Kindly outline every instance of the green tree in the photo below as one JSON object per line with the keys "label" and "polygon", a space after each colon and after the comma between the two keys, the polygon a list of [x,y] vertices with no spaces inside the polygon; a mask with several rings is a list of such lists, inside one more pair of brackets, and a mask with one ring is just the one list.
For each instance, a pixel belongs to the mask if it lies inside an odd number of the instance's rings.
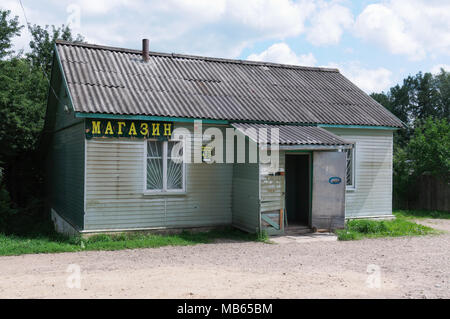
{"label": "green tree", "polygon": [[27,61],[21,58],[16,58],[6,61],[0,61],[0,118],[3,118],[0,122],[0,159],[6,163],[11,163],[18,154],[30,151],[35,149],[37,140],[43,125],[43,119],[45,111],[47,88],[47,84],[43,77],[41,72],[31,67]]}
{"label": "green tree", "polygon": [[3,170],[0,166],[0,233],[5,233],[8,229],[8,225],[10,225],[12,217],[15,215],[16,211],[12,206],[9,194],[3,184]]}
{"label": "green tree", "polygon": [[420,72],[414,77],[409,76],[405,81],[408,86],[410,98],[410,109],[412,116],[415,121],[425,119],[429,117],[439,117],[438,103],[439,93],[436,88],[436,80],[431,73],[423,73]]}
{"label": "green tree", "polygon": [[14,52],[10,50],[12,47],[12,38],[20,35],[20,31],[24,27],[19,25],[18,17],[16,16],[10,20],[8,15],[12,14],[10,10],[4,10],[0,9],[0,60],[12,54]]}
{"label": "green tree", "polygon": [[50,74],[53,58],[54,43],[58,39],[74,42],[82,42],[85,40],[81,35],[73,36],[71,29],[67,26],[55,27],[53,24],[50,28],[47,24],[44,28],[38,25],[34,25],[29,27],[32,38],[29,45],[32,52],[25,54],[33,66],[41,68],[47,75]]}
{"label": "green tree", "polygon": [[410,161],[410,167],[413,175],[418,176],[427,173],[437,177],[448,178],[450,173],[450,125],[447,119],[434,120],[433,118],[429,117],[417,126],[411,139],[407,147],[407,155]]}
{"label": "green tree", "polygon": [[403,207],[408,198],[410,187],[412,180],[410,162],[408,159],[407,153],[404,148],[399,148],[394,152],[393,161],[393,191],[394,207]]}
{"label": "green tree", "polygon": [[450,74],[442,69],[439,75],[434,75],[427,73],[418,72],[415,76],[409,76],[405,78],[402,85],[397,85],[391,88],[388,92],[374,93],[371,96],[395,115],[407,125],[414,127],[416,121],[424,120],[429,117],[438,118],[445,118],[449,119],[450,95]]}
{"label": "green tree", "polygon": [[[43,182],[40,159],[38,152],[38,141],[43,125],[49,89],[49,84],[44,72],[50,74],[53,57],[54,42],[58,38],[79,41],[83,38],[79,35],[74,39],[68,27],[52,28],[36,26],[30,27],[32,38],[30,45],[31,50],[24,58],[21,53],[14,55],[14,51],[9,51],[12,38],[20,33],[21,28],[17,23],[17,18],[10,23],[0,23],[0,34],[3,40],[4,48],[3,55],[4,59],[0,59],[0,124],[0,170],[4,173],[0,187],[0,231],[14,232],[25,231],[34,225],[41,223],[47,215],[43,207]],[[8,14],[4,14],[3,20],[7,20]]]}
{"label": "green tree", "polygon": [[[31,52],[26,54],[26,58],[16,57],[0,61],[0,115],[3,120],[0,123],[0,159],[7,165],[14,165],[15,157],[21,154],[36,150],[37,142],[43,124],[47,100],[48,88],[48,82],[42,71],[50,72],[53,56],[54,41],[58,38],[73,40],[72,32],[69,27],[64,26],[57,28],[53,25],[50,32],[48,27],[34,26],[30,28],[33,37],[30,43]],[[78,35],[74,41],[81,41],[82,37]],[[5,34],[6,30],[0,30],[0,34]],[[6,25],[2,29],[9,29]]]}
{"label": "green tree", "polygon": [[408,86],[404,85],[400,86],[396,85],[387,92],[376,93],[372,93],[371,96],[373,98],[401,120],[403,123],[408,124],[410,117],[410,103],[409,90]]}
{"label": "green tree", "polygon": [[441,68],[440,73],[435,76],[435,86],[438,93],[437,108],[437,112],[440,118],[445,118],[450,121],[450,72],[446,72],[445,70]]}
{"label": "green tree", "polygon": [[394,149],[405,147],[409,139],[412,130],[411,129],[412,127],[408,124],[410,121],[410,101],[409,97],[408,88],[405,84],[401,86],[397,85],[390,89],[386,94],[385,92],[379,93],[375,93],[371,94],[372,99],[373,98],[401,120],[401,121],[407,125],[407,127],[397,130],[394,134]]}

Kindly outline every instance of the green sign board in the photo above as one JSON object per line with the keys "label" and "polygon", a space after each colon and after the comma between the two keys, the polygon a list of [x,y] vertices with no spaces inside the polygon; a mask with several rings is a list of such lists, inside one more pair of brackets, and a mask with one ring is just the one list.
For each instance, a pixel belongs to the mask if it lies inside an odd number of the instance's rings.
{"label": "green sign board", "polygon": [[96,137],[114,137],[118,138],[122,137],[129,138],[156,138],[162,140],[169,139],[173,131],[173,122],[161,122],[130,120],[120,120],[90,119],[86,119],[86,126],[85,128],[86,138],[89,139]]}

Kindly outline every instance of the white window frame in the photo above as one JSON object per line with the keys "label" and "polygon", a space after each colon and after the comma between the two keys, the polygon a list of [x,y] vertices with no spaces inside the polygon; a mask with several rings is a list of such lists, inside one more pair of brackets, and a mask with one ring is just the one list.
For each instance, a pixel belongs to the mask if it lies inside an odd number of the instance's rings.
{"label": "white window frame", "polygon": [[[352,149],[351,148],[352,156],[352,181],[351,185],[347,185],[347,172],[346,170],[345,180],[346,186],[346,190],[351,191],[355,191],[356,189],[356,147],[356,143],[354,143]],[[346,156],[346,169],[347,167],[347,152],[345,152]]]}
{"label": "white window frame", "polygon": [[147,189],[147,178],[148,170],[147,172],[148,149],[148,141],[158,141],[158,139],[144,139],[144,158],[143,165],[145,174],[143,180],[143,189],[144,195],[175,195],[186,194],[186,164],[183,156],[182,173],[182,189],[175,189],[173,190],[167,189],[167,176],[168,146],[168,142],[183,142],[183,151],[184,153],[185,142],[181,139],[173,139],[164,141],[160,141],[163,143],[163,152],[162,157],[163,161],[163,189],[159,190],[155,190]]}

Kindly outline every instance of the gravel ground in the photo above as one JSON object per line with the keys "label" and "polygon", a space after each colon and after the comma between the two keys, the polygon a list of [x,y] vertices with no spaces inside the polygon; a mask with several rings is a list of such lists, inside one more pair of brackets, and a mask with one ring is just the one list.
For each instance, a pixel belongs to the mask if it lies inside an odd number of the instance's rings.
{"label": "gravel ground", "polygon": [[[281,244],[246,243],[227,242],[186,247],[172,247],[106,252],[90,252],[0,257],[0,298],[7,298],[450,298],[450,233],[421,237],[378,239],[347,242],[322,241],[312,242],[292,242]],[[69,288],[67,282],[71,283],[70,264],[79,265],[81,270],[81,287]],[[443,221],[444,229],[450,225],[450,221]]]}

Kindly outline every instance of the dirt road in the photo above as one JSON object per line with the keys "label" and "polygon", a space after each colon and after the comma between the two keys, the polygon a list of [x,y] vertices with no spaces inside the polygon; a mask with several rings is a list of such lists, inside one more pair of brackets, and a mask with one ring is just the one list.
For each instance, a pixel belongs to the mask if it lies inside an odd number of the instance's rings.
{"label": "dirt road", "polygon": [[[435,236],[389,239],[379,239],[348,242],[315,242],[276,244],[250,243],[225,243],[180,247],[171,247],[109,252],[90,252],[0,257],[0,297],[5,298],[201,298],[392,298],[450,298],[450,234]],[[81,273],[80,282],[76,277],[78,266]]]}

